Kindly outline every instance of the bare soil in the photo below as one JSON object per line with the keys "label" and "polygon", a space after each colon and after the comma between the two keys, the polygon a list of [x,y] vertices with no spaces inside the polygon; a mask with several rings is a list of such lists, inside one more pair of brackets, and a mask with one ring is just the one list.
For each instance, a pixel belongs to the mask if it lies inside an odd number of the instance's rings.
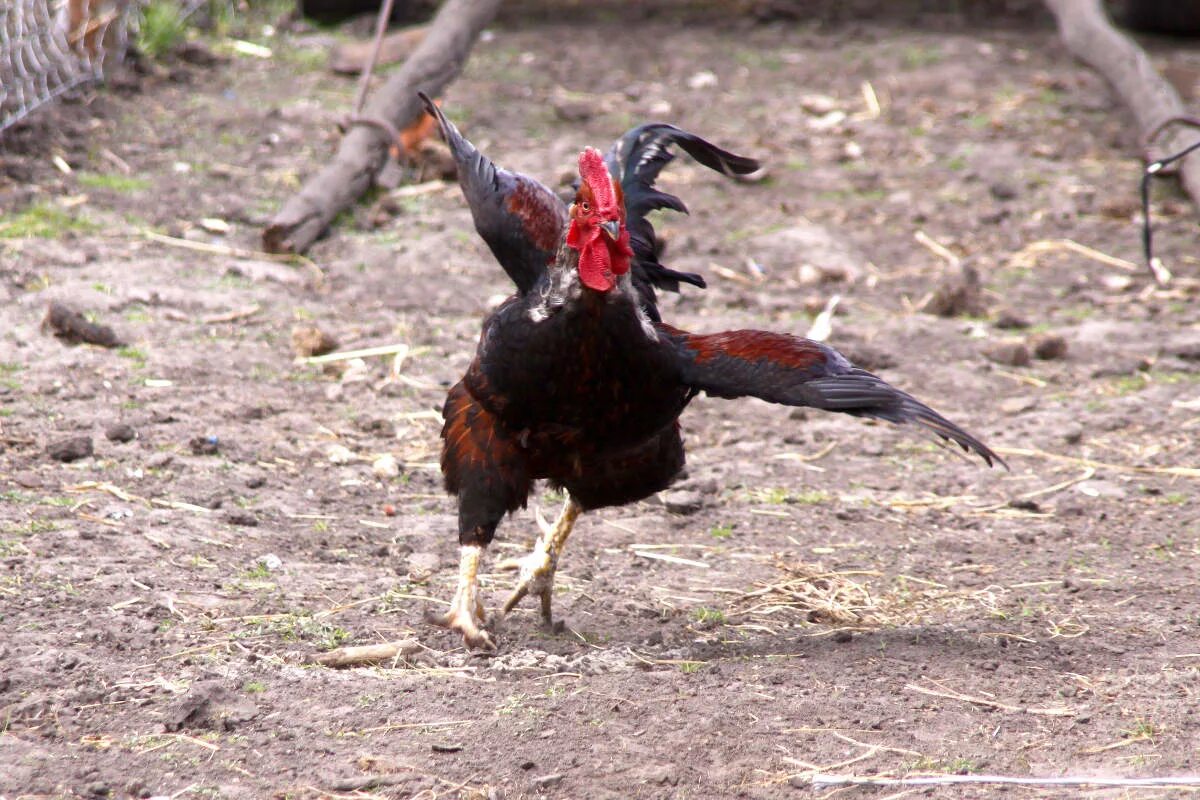
{"label": "bare soil", "polygon": [[[448,112],[496,161],[559,185],[582,145],[604,146],[633,123],[661,118],[768,161],[769,180],[740,186],[679,160],[663,179],[694,212],[662,218],[671,266],[708,274],[711,287],[664,298],[664,317],[690,330],[757,327],[803,334],[831,295],[841,295],[830,342],[1005,452],[1012,472],[985,469],[904,429],[756,403],[697,399],[683,417],[690,465],[670,511],[659,498],[582,518],[558,575],[563,634],[544,634],[529,604],[499,628],[500,653],[478,656],[422,618],[452,596],[457,552],[454,503],[440,488],[438,408],[472,356],[482,316],[511,286],[474,235],[456,185],[426,185],[348,214],[302,265],[249,256],[269,215],[330,152],[355,86],[322,69],[335,30],[259,36],[271,59],[232,55],[213,67],[179,62],[41,115],[0,145],[6,207],[0,233],[0,797],[760,798],[832,796],[808,781],[813,771],[865,775],[1156,776],[1200,774],[1200,525],[1197,512],[1200,336],[1194,213],[1171,187],[1155,189],[1159,248],[1180,279],[1157,289],[1143,271],[1055,244],[1067,238],[1116,259],[1139,260],[1136,141],[1100,80],[1069,59],[1042,18],[915,14],[907,21],[753,21],[668,10],[627,26],[615,10],[556,22],[514,13],[495,26],[445,100]],[[315,323],[348,348],[408,344],[402,366],[379,356],[348,372],[294,364],[291,330]],[[67,345],[39,328],[49,302],[65,302],[114,327],[124,348]],[[405,662],[338,671],[305,663],[320,650],[409,637],[425,649]],[[514,578],[490,565],[531,546],[533,507],[503,524],[483,581],[490,607],[499,606]],[[928,790],[936,797],[1174,797],[1171,791],[963,786]],[[970,316],[934,316],[918,309],[965,265],[980,276]],[[1160,65],[1200,68],[1196,45],[1149,43]],[[91,438],[95,454],[62,464],[46,449],[78,435]],[[1062,336],[1066,357],[1020,363],[1019,347]],[[372,465],[382,453],[398,459],[400,476],[380,479]],[[836,797],[896,797],[898,789],[845,788]],[[854,267],[853,280],[820,280],[829,264]],[[137,433],[128,443],[105,437],[120,422]],[[551,517],[559,498],[535,498]]]}

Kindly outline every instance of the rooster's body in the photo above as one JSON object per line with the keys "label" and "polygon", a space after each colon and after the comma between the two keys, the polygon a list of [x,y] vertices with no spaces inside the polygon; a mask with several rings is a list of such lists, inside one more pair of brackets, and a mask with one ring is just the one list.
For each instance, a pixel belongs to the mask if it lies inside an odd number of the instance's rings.
{"label": "rooster's body", "polygon": [[429,102],[459,167],[459,178],[479,232],[519,290],[486,320],[474,362],[446,399],[442,465],[447,489],[458,497],[461,562],[459,590],[442,623],[461,632],[470,646],[492,647],[475,581],[479,559],[504,515],[524,506],[536,480],[545,478],[570,496],[557,524],[544,527],[534,552],[522,560],[519,587],[504,607],[506,613],[527,593],[539,594],[547,624],[555,566],[574,521],[581,511],[633,502],[666,488],[683,469],[684,453],[678,419],[688,402],[701,391],[722,398],[753,396],[773,402],[918,424],[981,455],[989,464],[1000,459],[985,445],[917,400],[853,365],[830,347],[806,339],[759,331],[732,331],[705,335],[688,333],[661,322],[655,300],[655,289],[677,289],[680,281],[703,287],[700,276],[676,272],[658,264],[659,247],[645,215],[657,208],[686,209],[678,199],[655,190],[653,183],[676,145],[704,165],[729,175],[750,173],[759,166],[670,125],[649,125],[631,130],[604,157],[589,148],[580,156],[580,188],[570,208],[539,182],[499,169],[468,142]]}

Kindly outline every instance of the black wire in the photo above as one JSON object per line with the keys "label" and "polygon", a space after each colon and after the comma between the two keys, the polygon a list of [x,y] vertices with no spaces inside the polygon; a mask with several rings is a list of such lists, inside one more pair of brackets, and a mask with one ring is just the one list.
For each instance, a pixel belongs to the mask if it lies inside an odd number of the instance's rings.
{"label": "black wire", "polygon": [[1141,182],[1141,193],[1143,216],[1143,226],[1142,237],[1144,253],[1147,264],[1152,261],[1152,230],[1150,214],[1150,184],[1153,177],[1160,174],[1163,169],[1194,151],[1200,148],[1200,141],[1197,141],[1182,151],[1170,156],[1151,163],[1145,168]]}

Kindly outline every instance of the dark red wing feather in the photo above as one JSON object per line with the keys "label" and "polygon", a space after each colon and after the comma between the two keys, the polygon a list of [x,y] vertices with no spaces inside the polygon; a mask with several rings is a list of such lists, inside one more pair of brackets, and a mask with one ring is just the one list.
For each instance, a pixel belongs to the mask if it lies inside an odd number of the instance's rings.
{"label": "dark red wing feather", "polygon": [[436,120],[457,166],[460,185],[473,217],[476,229],[522,294],[528,292],[545,272],[547,266],[554,258],[567,221],[567,207],[551,190],[532,178],[500,168],[467,140],[426,95],[420,94],[426,109]]}
{"label": "dark red wing feather", "polygon": [[823,365],[827,357],[814,342],[796,338],[788,335],[756,330],[739,330],[706,335],[686,334],[687,346],[695,352],[696,363],[703,364],[722,358],[732,359],[735,363],[750,362],[768,362],[796,370],[806,370]]}
{"label": "dark red wing feather", "polygon": [[1005,462],[983,443],[923,403],[872,374],[853,366],[842,354],[822,343],[789,335],[749,330],[731,331],[713,334],[692,334],[662,324],[661,329],[680,355],[683,381],[692,388],[723,399],[750,396],[785,405],[809,407],[890,421],[899,424],[914,423],[981,456],[989,465]]}
{"label": "dark red wing feather", "polygon": [[520,227],[531,245],[540,253],[549,253],[551,261],[558,247],[559,239],[562,234],[564,216],[557,211],[561,204],[556,196],[552,204],[544,192],[550,191],[543,186],[523,176],[517,175],[514,188],[505,198],[504,207],[507,212],[520,222]]}

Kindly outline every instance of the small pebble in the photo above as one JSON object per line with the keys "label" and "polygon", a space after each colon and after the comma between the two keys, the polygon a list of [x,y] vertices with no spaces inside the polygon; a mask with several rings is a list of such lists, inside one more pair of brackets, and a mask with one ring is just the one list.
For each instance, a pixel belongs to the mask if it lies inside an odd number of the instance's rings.
{"label": "small pebble", "polygon": [[350,449],[343,445],[339,444],[332,444],[326,452],[327,460],[336,465],[343,465],[355,460],[355,455]]}
{"label": "small pebble", "polygon": [[87,436],[80,436],[58,441],[51,444],[46,448],[47,455],[54,460],[67,463],[92,456],[94,452],[94,446],[91,438]]}
{"label": "small pebble", "polygon": [[136,430],[130,425],[126,423],[114,423],[107,427],[105,433],[107,439],[111,441],[125,443],[133,440],[138,437]]}
{"label": "small pebble", "polygon": [[159,469],[169,466],[173,461],[174,455],[169,452],[164,451],[155,453],[148,457],[146,461],[146,468]]}
{"label": "small pebble", "polygon": [[1112,481],[1093,479],[1075,485],[1073,490],[1088,497],[1118,500],[1125,500],[1128,494],[1125,488]]}
{"label": "small pebble", "polygon": [[1003,182],[996,182],[989,186],[989,191],[995,199],[1003,201],[1011,200],[1017,197],[1017,189],[1010,184]]}
{"label": "small pebble", "polygon": [[1068,350],[1068,344],[1064,336],[1053,334],[1046,334],[1034,338],[1031,343],[1034,356],[1042,360],[1058,360],[1066,357]]}
{"label": "small pebble", "polygon": [[293,352],[299,357],[308,357],[324,355],[333,352],[340,345],[336,338],[312,324],[299,324],[294,327],[291,334]]}
{"label": "small pebble", "polygon": [[1011,310],[1002,310],[996,318],[994,323],[995,327],[1005,330],[1012,330],[1029,328],[1031,324],[1028,319]]}
{"label": "small pebble", "polygon": [[1038,404],[1038,397],[1030,395],[1007,398],[1000,403],[1000,407],[1003,412],[1008,415],[1016,415],[1036,408]]}
{"label": "small pebble", "polygon": [[219,440],[217,436],[213,435],[204,435],[193,437],[189,442],[189,446],[193,455],[214,455],[218,453],[219,449]]}
{"label": "small pebble", "polygon": [[994,362],[1002,365],[1020,367],[1027,366],[1032,362],[1028,348],[1022,342],[1004,342],[992,345],[984,350],[985,357]]}
{"label": "small pebble", "polygon": [[703,496],[697,491],[680,490],[662,493],[661,498],[663,503],[667,510],[673,513],[684,515],[692,514],[697,512],[703,507]]}
{"label": "small pebble", "polygon": [[1082,440],[1084,432],[1083,425],[1076,423],[1070,423],[1064,427],[1061,433],[1063,441],[1069,444],[1077,444]]}
{"label": "small pebble", "polygon": [[384,454],[375,460],[372,465],[372,469],[375,475],[382,479],[390,479],[398,477],[400,473],[400,467],[395,457],[390,454]]}

